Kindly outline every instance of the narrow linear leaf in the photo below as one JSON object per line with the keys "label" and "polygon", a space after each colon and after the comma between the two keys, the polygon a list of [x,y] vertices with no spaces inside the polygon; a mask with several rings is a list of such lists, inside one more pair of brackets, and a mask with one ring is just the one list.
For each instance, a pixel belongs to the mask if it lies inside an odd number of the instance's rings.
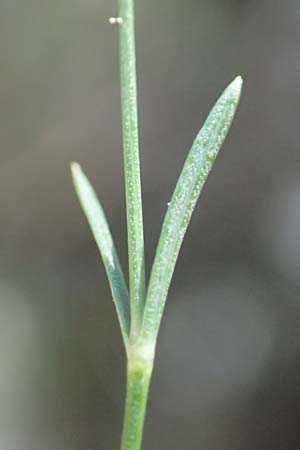
{"label": "narrow linear leaf", "polygon": [[201,191],[225,138],[231,125],[240,97],[242,85],[242,77],[237,77],[227,88],[221,96],[210,113],[204,125],[197,136],[190,151],[179,178],[164,220],[155,258],[152,269],[146,300],[143,321],[141,338],[144,343],[155,342],[159,328],[165,302],[173,273],[181,246],[184,237],[192,214]]}
{"label": "narrow linear leaf", "polygon": [[121,95],[124,161],[126,200],[128,244],[129,272],[130,301],[131,309],[131,336],[134,340],[140,329],[145,298],[145,277],[143,224],[139,152],[138,119],[135,44],[134,19],[134,0],[119,0],[119,15],[122,21],[119,27],[120,39],[120,75]]}
{"label": "narrow linear leaf", "polygon": [[107,221],[103,209],[91,184],[77,163],[72,163],[71,167],[74,185],[81,205],[89,224],[97,245],[100,251],[110,284],[113,299],[116,308],[121,330],[125,343],[129,335],[130,325],[129,296],[128,291],[123,273]]}

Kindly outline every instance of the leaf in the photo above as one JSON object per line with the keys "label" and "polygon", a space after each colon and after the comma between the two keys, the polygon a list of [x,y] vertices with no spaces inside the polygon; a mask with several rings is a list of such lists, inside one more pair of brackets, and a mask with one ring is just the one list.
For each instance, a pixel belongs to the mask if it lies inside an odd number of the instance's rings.
{"label": "leaf", "polygon": [[119,0],[119,16],[122,20],[122,24],[119,26],[120,40],[120,77],[123,137],[125,183],[128,248],[129,283],[130,293],[131,321],[131,337],[134,338],[139,334],[141,324],[145,298],[145,275],[143,221],[139,153],[138,117],[137,98],[136,63],[135,52],[134,11],[134,4],[133,0]]}
{"label": "leaf", "polygon": [[146,300],[143,319],[141,340],[145,343],[155,343],[168,291],[180,249],[192,214],[201,191],[225,138],[231,125],[240,97],[242,85],[242,77],[237,77],[227,88],[221,96],[210,113],[204,125],[197,136],[187,158],[179,178],[165,217],[152,269]]}
{"label": "leaf", "polygon": [[74,185],[81,205],[89,224],[97,245],[100,251],[109,281],[113,299],[116,308],[121,330],[125,343],[129,335],[130,325],[129,298],[128,291],[123,273],[106,218],[103,209],[91,184],[77,163],[72,163],[71,167]]}

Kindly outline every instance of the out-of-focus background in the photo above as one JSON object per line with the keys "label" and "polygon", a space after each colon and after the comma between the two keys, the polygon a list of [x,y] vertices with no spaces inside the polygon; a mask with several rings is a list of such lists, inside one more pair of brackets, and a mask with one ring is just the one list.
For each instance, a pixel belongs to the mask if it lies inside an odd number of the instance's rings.
{"label": "out-of-focus background", "polygon": [[[300,403],[300,0],[137,0],[137,20],[141,157],[148,276],[166,206],[192,140],[219,94],[238,73],[245,79],[242,101],[234,125],[203,192],[181,252],[162,325],[145,432],[144,449],[227,450],[296,450],[300,448],[299,416]],[[124,401],[125,361],[119,329],[102,263],[74,194],[69,171],[69,161],[78,160],[94,184],[105,206],[124,267],[126,263],[126,235],[119,102],[117,29],[108,25],[108,17],[117,14],[117,2],[100,0],[0,0],[0,416],[0,447],[6,450],[100,450],[118,449]]]}

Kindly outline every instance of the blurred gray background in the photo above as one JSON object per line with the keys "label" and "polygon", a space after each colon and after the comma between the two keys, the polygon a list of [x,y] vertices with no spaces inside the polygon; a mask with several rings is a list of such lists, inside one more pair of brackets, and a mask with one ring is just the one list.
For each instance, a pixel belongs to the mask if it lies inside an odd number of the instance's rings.
{"label": "blurred gray background", "polygon": [[[149,405],[143,449],[228,450],[296,450],[300,448],[299,414],[300,410],[300,98],[300,0],[137,0],[137,23],[142,175],[148,276],[166,207],[188,150],[207,113],[225,86],[239,73],[244,77],[244,93],[235,123],[204,190],[181,251],[162,326]],[[69,162],[78,159],[98,191],[108,215],[122,261],[126,268],[126,235],[119,102],[117,30],[106,21],[118,11],[115,0],[0,0],[0,242],[0,447],[6,450],[118,450],[122,421],[125,381],[125,360],[120,334],[103,266],[71,186]]]}

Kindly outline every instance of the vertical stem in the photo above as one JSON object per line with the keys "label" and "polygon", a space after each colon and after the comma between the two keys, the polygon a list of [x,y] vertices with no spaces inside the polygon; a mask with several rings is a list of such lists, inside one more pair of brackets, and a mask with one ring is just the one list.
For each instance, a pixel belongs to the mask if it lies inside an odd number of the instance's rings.
{"label": "vertical stem", "polygon": [[123,135],[125,182],[126,196],[127,223],[128,243],[129,265],[129,277],[131,312],[131,336],[134,340],[139,332],[143,309],[145,294],[144,242],[140,172],[138,125],[137,98],[136,66],[134,22],[134,0],[119,0],[119,15],[122,21],[119,27],[120,31],[120,72],[122,119]]}
{"label": "vertical stem", "polygon": [[131,363],[129,360],[127,372],[127,390],[124,423],[122,439],[121,450],[140,450],[141,446],[144,423],[148,394],[152,370],[152,365],[146,365],[143,363]]}

